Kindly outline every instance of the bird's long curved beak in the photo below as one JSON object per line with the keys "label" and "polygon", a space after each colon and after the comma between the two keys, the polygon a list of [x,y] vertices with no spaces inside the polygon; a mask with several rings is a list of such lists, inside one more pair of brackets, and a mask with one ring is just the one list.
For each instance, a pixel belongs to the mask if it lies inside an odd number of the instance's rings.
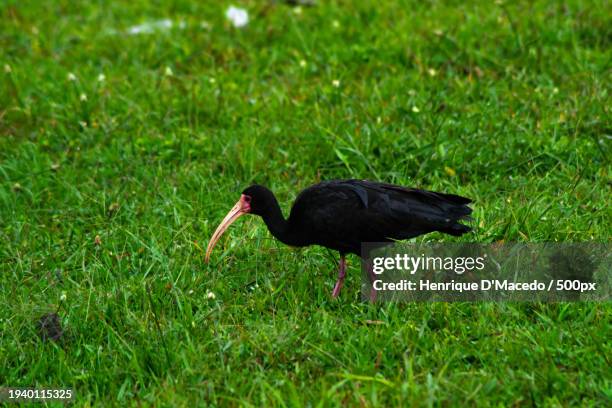
{"label": "bird's long curved beak", "polygon": [[212,236],[208,245],[206,253],[205,262],[208,263],[211,253],[213,249],[217,242],[230,225],[235,221],[241,216],[250,212],[250,207],[249,203],[245,200],[246,195],[241,195],[240,199],[228,213],[219,225]]}

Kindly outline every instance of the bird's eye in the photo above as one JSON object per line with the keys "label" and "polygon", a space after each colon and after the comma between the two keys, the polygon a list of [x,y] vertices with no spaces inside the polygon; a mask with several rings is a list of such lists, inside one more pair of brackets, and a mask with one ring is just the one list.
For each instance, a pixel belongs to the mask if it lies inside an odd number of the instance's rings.
{"label": "bird's eye", "polygon": [[250,203],[251,201],[251,197],[247,195],[248,196],[245,196],[244,200],[246,201],[244,202]]}

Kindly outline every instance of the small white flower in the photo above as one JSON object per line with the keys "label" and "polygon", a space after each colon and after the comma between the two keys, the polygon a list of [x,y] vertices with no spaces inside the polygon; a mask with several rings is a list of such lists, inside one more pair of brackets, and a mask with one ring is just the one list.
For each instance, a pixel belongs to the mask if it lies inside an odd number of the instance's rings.
{"label": "small white flower", "polygon": [[428,74],[432,77],[436,76],[437,73],[435,69],[431,68],[428,69]]}
{"label": "small white flower", "polygon": [[194,292],[194,290],[189,290],[188,293],[190,295],[192,295]]}
{"label": "small white flower", "polygon": [[249,18],[248,13],[245,9],[239,8],[230,5],[226,12],[226,16],[228,20],[230,20],[233,25],[238,28],[246,26],[248,23]]}
{"label": "small white flower", "polygon": [[340,81],[336,79],[337,80],[333,80],[332,82],[332,86],[336,87],[334,88],[339,88],[340,86]]}
{"label": "small white flower", "polygon": [[85,93],[81,93],[79,99],[81,99],[79,100],[83,102],[87,101],[87,95]]}
{"label": "small white flower", "polygon": [[560,90],[556,87],[554,87],[552,91],[554,93],[552,94],[557,94],[559,91]]}
{"label": "small white flower", "polygon": [[60,296],[60,301],[66,301],[67,297],[66,293],[64,292],[62,292]]}
{"label": "small white flower", "polygon": [[98,79],[97,77],[98,82],[102,82],[105,81],[106,78],[104,74],[102,72],[100,75],[99,73]]}
{"label": "small white flower", "polygon": [[209,82],[210,84],[214,84],[216,83],[216,79],[212,77],[210,79],[209,77]]}
{"label": "small white flower", "polygon": [[165,69],[164,74],[167,76],[171,76],[173,75],[173,71],[172,70],[168,65]]}
{"label": "small white flower", "polygon": [[421,112],[420,111],[420,110],[417,106],[413,106],[412,108],[412,112],[417,113]]}
{"label": "small white flower", "polygon": [[71,72],[67,74],[67,77],[68,81],[74,82],[77,79],[75,75]]}
{"label": "small white flower", "polygon": [[216,296],[213,292],[209,291],[208,291],[206,295],[207,299],[215,299],[216,297]]}
{"label": "small white flower", "polygon": [[334,20],[332,23],[332,26],[337,29],[338,28],[340,27],[340,24],[338,20]]}
{"label": "small white flower", "polygon": [[299,63],[300,67],[305,68],[307,64],[307,62],[306,61],[302,59]]}
{"label": "small white flower", "polygon": [[12,69],[10,65],[9,64],[5,64],[4,67],[4,72],[7,73],[7,74],[12,72]]}
{"label": "small white flower", "polygon": [[303,10],[302,11],[302,7],[298,6],[294,8],[293,11],[296,15],[301,15]]}

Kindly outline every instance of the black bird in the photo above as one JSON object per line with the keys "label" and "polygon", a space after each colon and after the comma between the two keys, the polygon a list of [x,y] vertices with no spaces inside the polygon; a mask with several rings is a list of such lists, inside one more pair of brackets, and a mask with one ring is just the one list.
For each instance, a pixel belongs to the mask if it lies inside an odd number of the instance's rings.
{"label": "black bird", "polygon": [[226,216],[213,234],[206,251],[206,263],[218,239],[234,221],[244,214],[254,214],[262,217],[272,235],[285,244],[298,247],[319,245],[338,251],[340,255],[338,278],[331,296],[337,297],[344,282],[346,267],[345,254],[360,255],[362,242],[389,242],[411,238],[437,230],[457,237],[472,229],[458,221],[468,219],[472,210],[467,206],[472,200],[456,195],[432,192],[377,182],[354,179],[325,181],[309,187],[302,191],[295,200],[288,219],[284,218],[276,197],[268,188],[260,185],[252,185],[244,190],[239,200]]}

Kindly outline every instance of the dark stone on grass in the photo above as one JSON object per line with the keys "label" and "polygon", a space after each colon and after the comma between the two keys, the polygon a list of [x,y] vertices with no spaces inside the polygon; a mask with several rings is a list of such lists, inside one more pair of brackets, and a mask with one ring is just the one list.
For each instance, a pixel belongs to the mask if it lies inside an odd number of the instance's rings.
{"label": "dark stone on grass", "polygon": [[58,341],[63,337],[63,331],[61,325],[59,316],[55,313],[47,313],[38,320],[37,325],[39,335],[43,341],[50,341],[48,340]]}
{"label": "dark stone on grass", "polygon": [[54,272],[57,280],[60,284],[63,284],[62,271],[61,269],[57,268],[56,268]]}
{"label": "dark stone on grass", "polygon": [[[551,254],[549,259],[550,265],[550,275],[556,279],[566,281],[593,282],[594,279],[593,274],[599,265],[595,258],[582,248],[569,246],[562,250],[558,250]],[[580,300],[581,290],[563,290],[565,300],[574,301]]]}

